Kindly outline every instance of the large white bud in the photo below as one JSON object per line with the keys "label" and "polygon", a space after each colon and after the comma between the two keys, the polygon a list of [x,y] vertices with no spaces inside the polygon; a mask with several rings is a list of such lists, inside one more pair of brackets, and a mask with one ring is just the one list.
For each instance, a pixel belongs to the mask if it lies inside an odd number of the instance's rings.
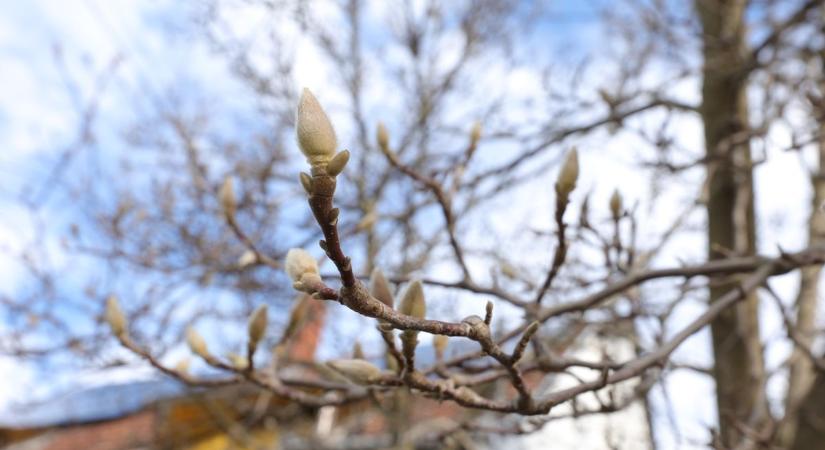
{"label": "large white bud", "polygon": [[327,115],[315,97],[308,89],[304,88],[299,103],[297,111],[296,131],[299,147],[311,165],[323,164],[329,162],[334,155],[337,143],[334,129]]}

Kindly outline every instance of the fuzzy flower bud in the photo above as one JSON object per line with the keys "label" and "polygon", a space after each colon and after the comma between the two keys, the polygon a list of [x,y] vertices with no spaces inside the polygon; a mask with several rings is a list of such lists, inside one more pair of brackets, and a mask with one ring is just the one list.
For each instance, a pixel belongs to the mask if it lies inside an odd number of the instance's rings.
{"label": "fuzzy flower bud", "polygon": [[393,355],[388,352],[387,352],[385,356],[385,359],[386,365],[389,371],[394,373],[398,373],[399,371],[399,365],[397,360]]}
{"label": "fuzzy flower bud", "polygon": [[610,210],[613,220],[618,220],[620,217],[622,212],[623,200],[620,193],[617,188],[611,196],[609,202],[609,206]]}
{"label": "fuzzy flower bud", "polygon": [[388,131],[385,125],[380,121],[377,126],[376,135],[376,140],[380,149],[385,152],[389,149],[389,136]]}
{"label": "fuzzy flower bud", "polygon": [[120,307],[117,298],[114,296],[110,296],[107,300],[105,318],[115,336],[122,337],[126,334],[126,330],[127,322],[125,316]]}
{"label": "fuzzy flower bud", "polygon": [[224,212],[228,216],[234,216],[236,209],[236,202],[232,178],[227,176],[220,188],[218,195],[221,206]]}
{"label": "fuzzy flower bud", "polygon": [[318,275],[319,273],[317,262],[307,251],[299,248],[294,248],[289,250],[286,257],[285,266],[286,272],[294,282],[300,282],[300,281],[304,274],[311,274]]}
{"label": "fuzzy flower bud", "polygon": [[348,379],[357,384],[368,384],[378,379],[381,374],[381,370],[374,365],[366,361],[358,359],[340,359],[327,362],[327,365],[334,370],[343,375]]}
{"label": "fuzzy flower bud", "polygon": [[292,337],[304,322],[310,307],[309,295],[302,294],[297,300],[291,309],[289,317],[280,342],[283,342]]}
{"label": "fuzzy flower bud", "polygon": [[349,160],[350,154],[349,150],[344,150],[344,151],[337,153],[327,165],[326,172],[327,170],[327,174],[334,177],[341,173]]}
{"label": "fuzzy flower bud", "polygon": [[304,88],[298,104],[296,124],[296,133],[299,146],[309,163],[313,165],[327,163],[333,157],[337,143],[335,132],[328,117],[315,97],[308,89]]}
{"label": "fuzzy flower bud", "polygon": [[308,195],[312,195],[312,180],[310,175],[304,172],[300,172],[300,181],[305,191]]}
{"label": "fuzzy flower bud", "polygon": [[426,304],[424,296],[422,284],[420,280],[415,280],[408,285],[403,295],[400,303],[399,310],[402,314],[408,315],[419,319],[423,319],[426,313]]}
{"label": "fuzzy flower bud", "polygon": [[356,225],[356,231],[363,231],[371,229],[375,224],[378,220],[378,214],[373,207],[368,211]]}
{"label": "fuzzy flower bud", "polygon": [[238,370],[243,370],[247,369],[248,365],[248,359],[236,353],[230,353],[226,355],[228,360],[229,360],[234,368]]}
{"label": "fuzzy flower bud", "polygon": [[248,336],[250,344],[253,348],[257,345],[263,337],[267,328],[268,316],[268,309],[266,305],[261,305],[253,312],[249,319],[248,326]]}
{"label": "fuzzy flower bud", "polygon": [[211,358],[205,341],[201,335],[193,328],[189,327],[187,330],[186,337],[187,343],[191,351],[197,355],[205,359]]}
{"label": "fuzzy flower bud", "polygon": [[477,121],[473,125],[470,134],[470,142],[472,146],[476,146],[481,136],[482,130],[482,126],[481,122]]}
{"label": "fuzzy flower bud", "polygon": [[433,344],[435,352],[436,358],[438,360],[442,360],[448,343],[448,336],[442,335],[436,335],[433,339]]}
{"label": "fuzzy flower bud", "polygon": [[394,302],[391,289],[383,273],[379,268],[375,268],[372,272],[369,283],[369,290],[372,296],[391,308],[393,307]]}
{"label": "fuzzy flower bud", "polygon": [[356,341],[353,346],[352,354],[352,358],[355,359],[361,359],[361,360],[365,359],[365,355],[362,347],[359,341]]}
{"label": "fuzzy flower bud", "polygon": [[[399,305],[399,312],[419,319],[423,319],[426,313],[426,304],[424,296],[422,284],[420,280],[415,280],[408,285],[403,295]],[[401,335],[402,349],[403,354],[408,358],[413,358],[418,341],[417,339],[418,331],[414,330],[404,330]]]}
{"label": "fuzzy flower bud", "polygon": [[189,358],[185,358],[181,360],[176,364],[174,370],[182,374],[188,374],[190,365],[190,360]]}
{"label": "fuzzy flower bud", "polygon": [[252,265],[257,263],[258,259],[256,253],[251,250],[246,250],[238,259],[237,263],[239,268],[245,268]]}
{"label": "fuzzy flower bud", "polygon": [[558,178],[555,186],[557,194],[561,197],[568,197],[575,187],[579,173],[579,167],[577,151],[574,147],[567,155],[558,176]]}

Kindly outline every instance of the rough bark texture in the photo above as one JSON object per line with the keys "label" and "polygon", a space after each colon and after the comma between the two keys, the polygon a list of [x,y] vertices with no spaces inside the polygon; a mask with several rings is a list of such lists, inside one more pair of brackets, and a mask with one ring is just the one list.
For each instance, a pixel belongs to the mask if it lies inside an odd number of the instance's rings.
{"label": "rough bark texture", "polygon": [[[798,419],[798,408],[809,392],[815,376],[813,364],[804,350],[796,348],[791,356],[788,392],[786,402],[786,414],[783,425],[780,431],[780,441],[786,444],[792,442]],[[813,341],[815,331],[815,321],[817,313],[818,283],[823,266],[811,266],[801,269],[800,286],[796,302],[797,310],[796,331],[798,339],[802,345],[810,346]],[[809,241],[810,245],[822,244],[825,240],[825,216],[819,208],[825,201],[825,140],[819,145],[819,161],[818,172],[812,175],[813,192],[812,211],[809,223]],[[820,436],[820,440],[825,446],[825,434]],[[825,133],[825,126],[821,129]]]}
{"label": "rough bark texture", "polygon": [[[744,0],[696,0],[703,31],[703,99],[701,113],[704,125],[707,160],[708,192],[707,200],[709,259],[718,259],[732,252],[742,255],[755,255],[755,235],[751,155],[748,136],[748,115],[746,92],[745,45]],[[723,312],[711,325],[720,434],[720,445],[734,447],[742,438],[741,428],[756,426],[765,416],[763,359],[759,335],[758,298],[752,293],[746,300]],[[710,302],[715,301],[734,287],[733,283],[715,283],[710,290]]]}
{"label": "rough bark texture", "polygon": [[825,373],[818,372],[814,381],[813,386],[804,399],[798,413],[798,427],[795,431],[793,442],[790,448],[792,450],[821,450],[825,449],[825,408],[822,407],[825,402]]}
{"label": "rough bark texture", "polygon": [[[789,379],[788,396],[786,402],[786,416],[779,431],[780,444],[784,447],[796,450],[810,450],[825,449],[825,373],[815,371],[812,362],[802,350],[797,348],[792,355]],[[803,345],[811,345],[816,329],[818,287],[822,266],[818,265],[802,268],[797,304],[797,320],[796,327],[799,339]],[[825,242],[825,215],[820,208],[825,200],[825,121],[825,105],[821,99],[813,108],[820,121],[820,127],[818,171],[812,175],[813,196],[811,214],[809,221],[809,241],[811,245]],[[825,75],[825,52],[820,57],[820,72]],[[825,79],[820,84],[820,92],[825,92]]]}

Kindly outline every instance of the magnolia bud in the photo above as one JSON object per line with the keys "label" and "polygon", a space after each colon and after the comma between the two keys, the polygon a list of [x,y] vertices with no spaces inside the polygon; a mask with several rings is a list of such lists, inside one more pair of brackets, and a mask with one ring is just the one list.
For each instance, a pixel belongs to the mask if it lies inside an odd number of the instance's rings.
{"label": "magnolia bud", "polygon": [[374,365],[366,361],[358,359],[341,359],[337,360],[328,361],[327,365],[347,378],[357,384],[368,384],[376,380],[381,374],[381,370]]}
{"label": "magnolia bud", "polygon": [[389,137],[387,129],[385,125],[380,121],[377,126],[376,134],[376,138],[379,148],[386,153],[389,149]]}
{"label": "magnolia bud", "polygon": [[282,342],[292,337],[304,322],[310,307],[310,297],[304,294],[302,294],[297,300],[290,312],[289,318],[281,339]]}
{"label": "magnolia bud", "polygon": [[240,268],[244,268],[257,263],[257,256],[255,252],[251,250],[246,250],[238,259],[237,263]]}
{"label": "magnolia bud", "polygon": [[378,214],[374,209],[370,209],[368,213],[361,219],[356,226],[356,231],[363,231],[371,229],[374,226],[378,219]]}
{"label": "magnolia bud", "polygon": [[353,359],[361,359],[361,360],[365,359],[365,355],[363,351],[363,349],[359,341],[356,341],[353,346],[352,355]]}
{"label": "magnolia bud", "polygon": [[438,360],[442,360],[445,351],[448,344],[448,336],[444,335],[436,335],[433,339],[433,344],[435,352],[436,358]]}
{"label": "magnolia bud", "polygon": [[612,217],[614,220],[618,220],[620,218],[622,211],[623,200],[620,193],[617,188],[611,196],[609,202],[609,206]]}
{"label": "magnolia bud", "polygon": [[127,324],[125,316],[120,307],[117,299],[114,295],[107,298],[106,306],[105,319],[109,325],[114,335],[118,337],[123,337],[126,333],[126,326]]}
{"label": "magnolia bud", "polygon": [[477,121],[473,125],[470,134],[470,142],[471,146],[476,146],[481,136],[482,130],[482,124]]}
{"label": "magnolia bud", "polygon": [[249,319],[248,326],[248,335],[250,344],[254,347],[258,344],[264,335],[267,327],[268,319],[268,310],[267,305],[261,305],[253,312]]}
{"label": "magnolia bud", "polygon": [[287,273],[294,282],[299,282],[304,274],[319,274],[317,262],[307,251],[298,248],[294,248],[289,250],[286,256],[285,267]]}
{"label": "magnolia bud", "polygon": [[348,161],[351,153],[347,150],[337,153],[327,165],[326,171],[329,176],[336,176],[342,172],[346,165]]}
{"label": "magnolia bud", "polygon": [[372,296],[391,308],[392,308],[394,302],[391,290],[389,284],[384,276],[382,271],[378,268],[375,268],[372,272],[369,284],[369,290]]}
{"label": "magnolia bud", "polygon": [[205,359],[211,358],[205,341],[201,335],[193,328],[189,327],[187,330],[186,337],[187,343],[190,348],[192,352]]}
{"label": "magnolia bud", "polygon": [[304,172],[300,172],[300,181],[303,187],[308,195],[312,195],[312,180],[310,175]]}
{"label": "magnolia bud", "polygon": [[399,310],[402,314],[408,315],[419,319],[423,319],[426,313],[426,304],[424,296],[422,284],[420,280],[415,280],[408,285],[403,295],[400,303]]}
{"label": "magnolia bud", "polygon": [[329,162],[335,152],[336,144],[336,136],[330,120],[315,97],[308,89],[304,88],[297,108],[296,133],[299,146],[309,163],[313,165]]}
{"label": "magnolia bud", "polygon": [[182,374],[187,374],[189,370],[190,364],[190,359],[188,358],[184,358],[179,361],[175,366],[175,371],[176,371]]}
{"label": "magnolia bud", "polygon": [[397,360],[393,355],[388,352],[387,352],[385,356],[386,365],[389,371],[396,373],[398,372],[400,368]]}
{"label": "magnolia bud", "polygon": [[500,268],[502,274],[509,278],[515,279],[519,279],[523,273],[517,269],[509,263],[502,260]]}
{"label": "magnolia bud", "polygon": [[517,344],[513,352],[512,359],[514,363],[519,361],[523,355],[526,348],[530,340],[540,327],[540,323],[537,321],[533,321],[525,330],[521,338]]}
{"label": "magnolia bud", "polygon": [[231,363],[234,368],[240,370],[245,370],[248,366],[248,359],[236,353],[227,353],[227,358]]}
{"label": "magnolia bud", "polygon": [[561,197],[567,197],[575,188],[579,172],[579,166],[578,162],[577,149],[573,148],[567,155],[558,176],[556,184],[556,192]]}
{"label": "magnolia bud", "polygon": [[227,176],[220,188],[218,195],[221,206],[224,212],[228,216],[234,216],[236,209],[236,203],[232,177]]}

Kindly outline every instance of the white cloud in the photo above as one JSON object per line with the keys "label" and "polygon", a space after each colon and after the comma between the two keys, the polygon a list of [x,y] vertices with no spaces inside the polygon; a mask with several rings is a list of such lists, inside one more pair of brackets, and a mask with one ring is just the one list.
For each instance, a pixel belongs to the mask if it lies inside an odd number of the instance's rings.
{"label": "white cloud", "polygon": [[31,400],[31,390],[28,388],[35,384],[37,379],[32,368],[26,364],[21,364],[20,359],[12,357],[0,357],[0,377],[3,381],[0,385],[0,417],[2,416],[2,412],[15,404]]}

